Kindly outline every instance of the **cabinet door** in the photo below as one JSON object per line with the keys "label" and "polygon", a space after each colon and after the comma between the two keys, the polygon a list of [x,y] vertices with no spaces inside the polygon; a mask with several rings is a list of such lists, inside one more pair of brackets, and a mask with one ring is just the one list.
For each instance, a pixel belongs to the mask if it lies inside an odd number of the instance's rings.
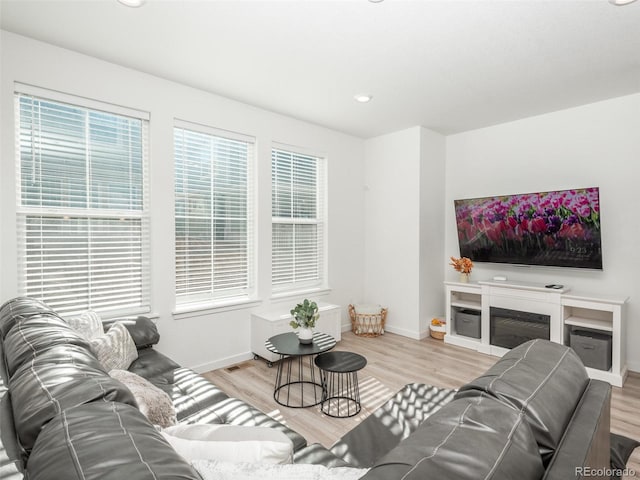
{"label": "cabinet door", "polygon": [[316,326],[317,331],[331,335],[338,343],[341,339],[341,313],[339,307],[335,306],[330,308],[320,310],[320,317]]}
{"label": "cabinet door", "polygon": [[257,314],[252,314],[251,319],[251,349],[253,353],[271,362],[278,360],[279,356],[267,350],[264,344],[267,339],[273,336],[291,331],[293,331],[289,324],[290,318],[284,318],[273,320],[264,317]]}

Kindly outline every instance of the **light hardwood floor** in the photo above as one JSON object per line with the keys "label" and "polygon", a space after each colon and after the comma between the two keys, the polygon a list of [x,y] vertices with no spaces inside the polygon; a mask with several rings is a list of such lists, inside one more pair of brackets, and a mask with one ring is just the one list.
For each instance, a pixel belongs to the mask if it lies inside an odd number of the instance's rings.
{"label": "light hardwood floor", "polygon": [[[349,331],[342,334],[342,340],[335,349],[360,353],[367,358],[368,364],[359,374],[360,389],[363,409],[357,417],[338,419],[326,416],[315,407],[301,409],[282,407],[273,400],[273,392],[276,367],[269,368],[264,360],[250,360],[234,366],[205,373],[206,377],[230,395],[244,400],[300,433],[311,443],[320,443],[328,447],[383,403],[407,383],[424,383],[442,387],[457,388],[481,374],[496,362],[497,358],[454,346],[429,338],[419,341],[388,333],[376,338],[358,337]],[[640,374],[631,373],[623,388],[614,387],[612,395],[611,428],[613,432],[640,439]],[[623,478],[640,478],[640,448],[637,448],[631,458],[627,467],[636,471],[636,475]]]}

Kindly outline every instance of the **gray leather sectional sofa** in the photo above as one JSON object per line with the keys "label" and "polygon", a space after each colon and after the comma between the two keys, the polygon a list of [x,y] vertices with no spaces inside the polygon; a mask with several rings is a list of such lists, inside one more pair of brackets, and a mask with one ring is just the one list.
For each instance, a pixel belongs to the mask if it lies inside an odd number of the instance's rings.
{"label": "gray leather sectional sofa", "polygon": [[[363,479],[544,479],[598,478],[597,473],[609,468],[609,429],[610,385],[589,379],[578,357],[568,348],[545,341],[531,341],[512,350],[487,372],[456,392],[417,384],[409,385],[330,448],[308,444],[302,436],[243,401],[230,397],[194,371],[183,368],[153,348],[159,337],[152,323],[142,318],[127,325],[138,348],[138,358],[129,368],[172,396],[179,422],[200,422],[273,427],[282,431],[294,442],[295,462],[371,468]],[[166,442],[139,411],[129,390],[104,372],[84,339],[53,311],[37,300],[16,298],[0,307],[1,375],[9,393],[3,396],[0,414],[0,437],[16,478],[68,480],[77,479],[199,479],[197,473]],[[0,472],[13,479],[7,463],[0,458]]]}

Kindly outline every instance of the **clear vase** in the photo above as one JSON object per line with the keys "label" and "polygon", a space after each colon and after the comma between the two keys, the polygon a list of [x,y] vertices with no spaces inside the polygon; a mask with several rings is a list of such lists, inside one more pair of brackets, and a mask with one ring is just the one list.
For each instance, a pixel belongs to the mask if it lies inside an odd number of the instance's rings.
{"label": "clear vase", "polygon": [[468,283],[469,281],[470,273],[460,273],[460,282],[463,283]]}

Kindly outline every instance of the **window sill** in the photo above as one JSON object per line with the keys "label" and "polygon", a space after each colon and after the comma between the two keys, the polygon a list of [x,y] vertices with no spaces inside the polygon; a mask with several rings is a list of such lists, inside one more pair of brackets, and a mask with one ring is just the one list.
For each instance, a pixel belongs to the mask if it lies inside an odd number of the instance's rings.
{"label": "window sill", "polygon": [[104,321],[114,321],[126,319],[134,319],[138,317],[145,317],[155,321],[161,316],[157,313],[152,312],[148,310],[141,310],[139,311],[135,311],[123,313],[124,312],[116,313],[105,313],[99,314],[103,322]]}
{"label": "window sill", "polygon": [[307,296],[311,294],[318,296],[323,296],[327,295],[331,293],[331,289],[327,287],[315,287],[317,288],[304,289],[293,291],[280,292],[272,294],[271,300],[277,301],[285,299],[291,299],[295,298],[298,299],[302,296]]}
{"label": "window sill", "polygon": [[107,316],[101,317],[103,322],[112,322],[126,320],[134,320],[140,317],[144,317],[149,319],[156,323],[159,318],[161,316],[157,313],[146,312],[148,313],[127,314],[123,314],[115,316]]}
{"label": "window sill", "polygon": [[193,305],[186,306],[179,308],[172,312],[172,315],[175,320],[179,320],[226,312],[226,311],[230,311],[254,307],[260,305],[263,301],[255,299],[243,299],[224,302]]}

